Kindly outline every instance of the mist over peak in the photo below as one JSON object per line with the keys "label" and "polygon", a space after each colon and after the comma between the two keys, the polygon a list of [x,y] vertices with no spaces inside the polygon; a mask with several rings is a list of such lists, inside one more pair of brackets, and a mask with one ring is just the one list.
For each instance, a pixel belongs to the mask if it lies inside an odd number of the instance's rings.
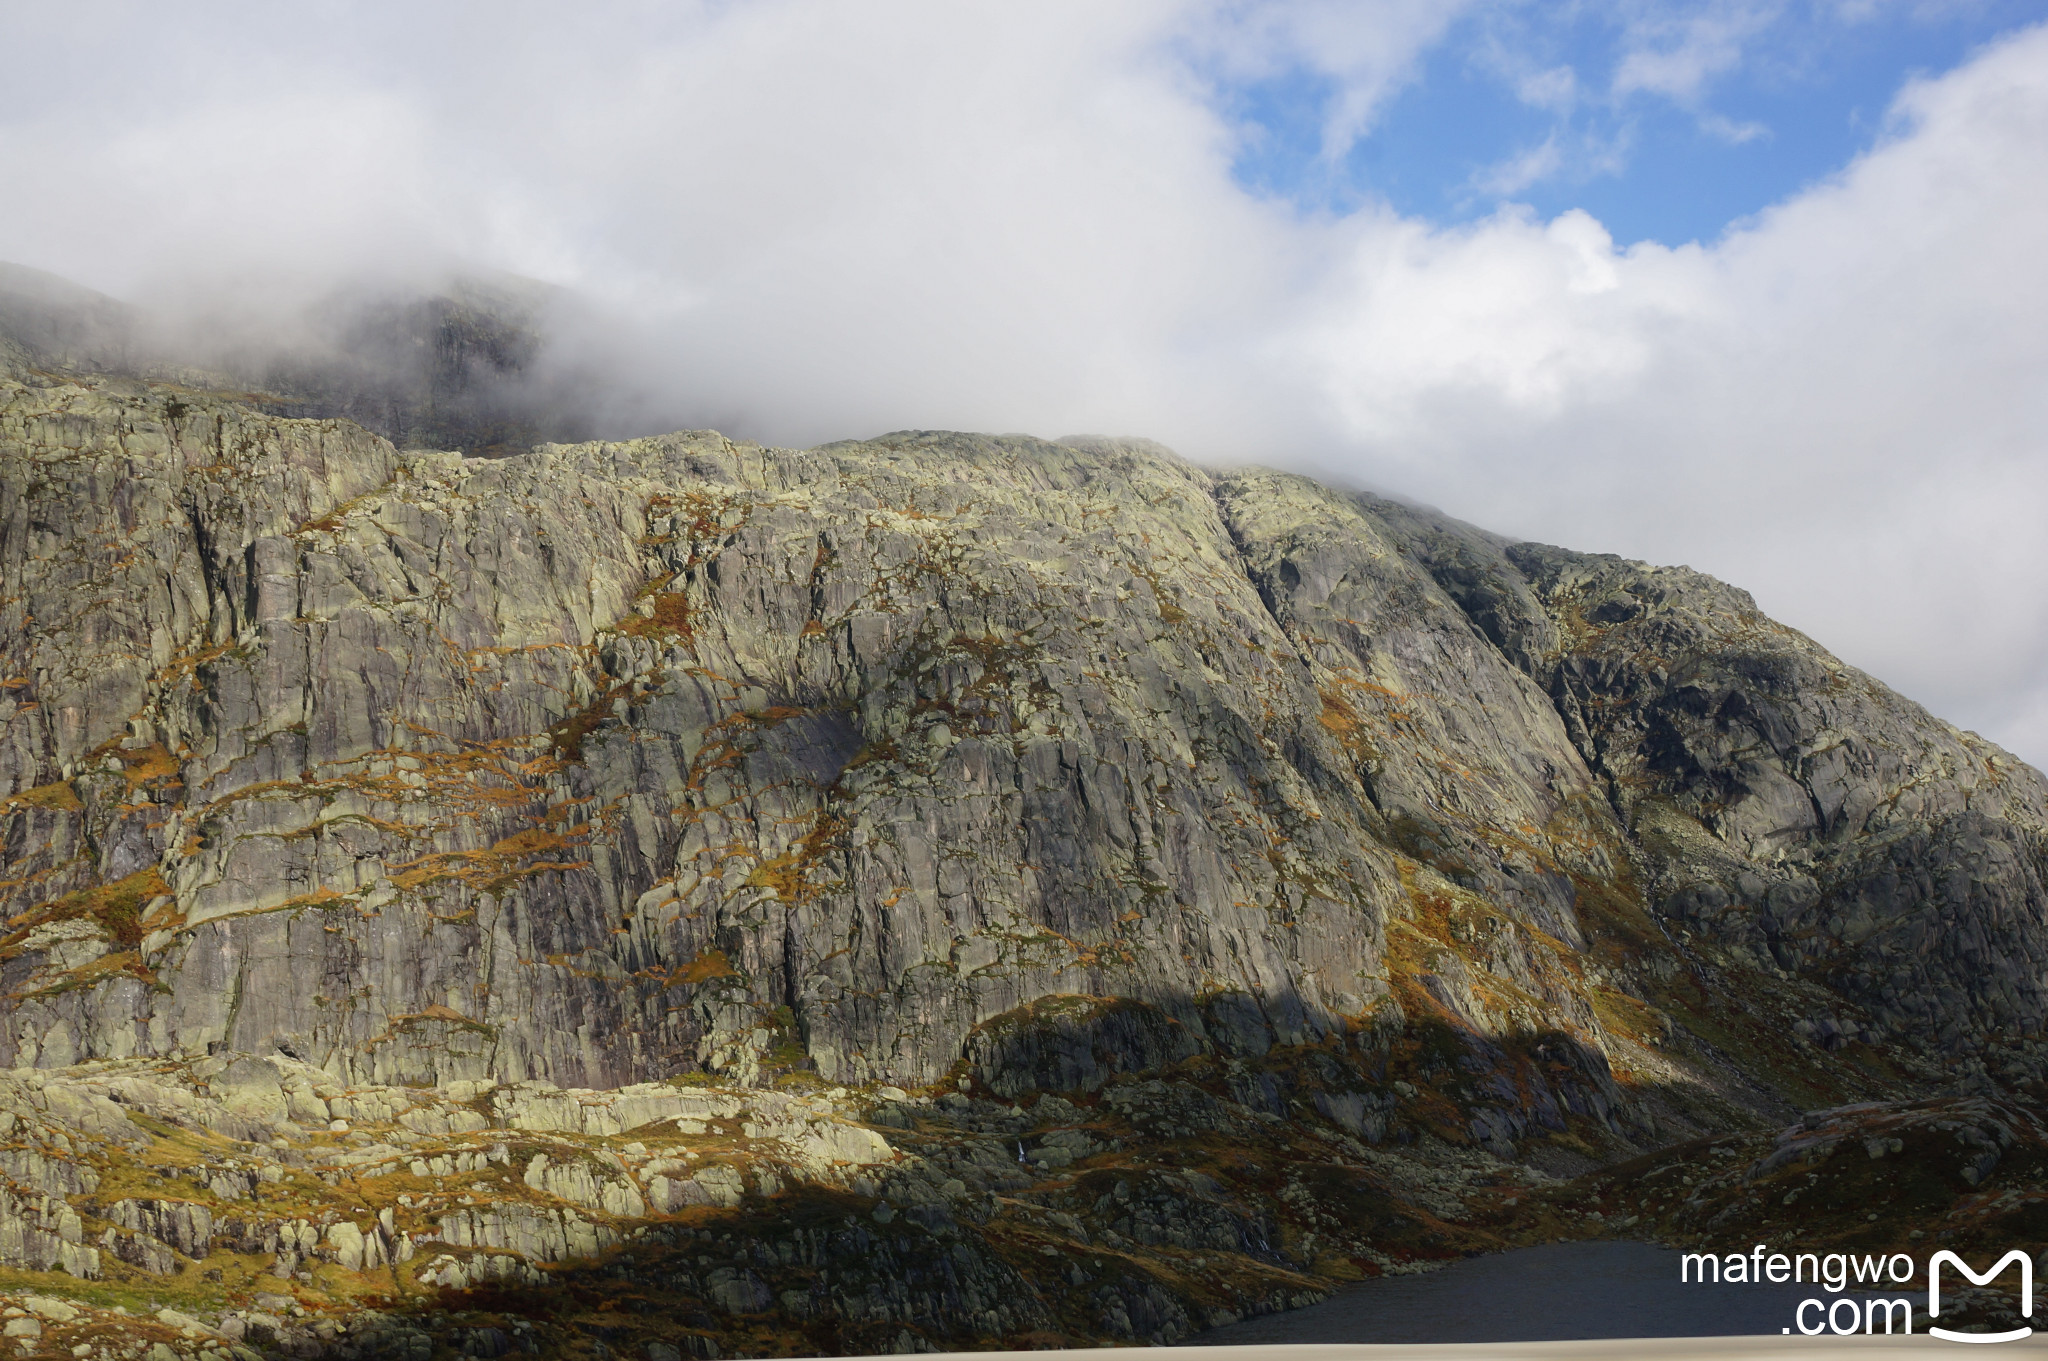
{"label": "mist over peak", "polygon": [[92,371],[123,371],[136,365],[137,309],[52,273],[0,260],[0,342],[19,346],[25,355],[57,366]]}
{"label": "mist over peak", "polygon": [[652,406],[621,378],[625,363],[605,364],[588,339],[607,330],[588,303],[553,285],[503,272],[447,275],[436,279],[358,278],[309,290],[221,286],[209,294],[187,288],[173,305],[143,306],[114,299],[45,271],[0,261],[0,341],[14,344],[30,362],[85,372],[171,379],[243,392],[260,408],[288,416],[351,419],[403,448],[452,449],[479,456],[503,456],[542,443],[651,433]]}

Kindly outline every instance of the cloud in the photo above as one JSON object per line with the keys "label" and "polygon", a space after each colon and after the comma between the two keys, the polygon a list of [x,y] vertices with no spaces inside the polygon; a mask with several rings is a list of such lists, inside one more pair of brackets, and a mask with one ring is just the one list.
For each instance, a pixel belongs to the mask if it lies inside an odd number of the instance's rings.
{"label": "cloud", "polygon": [[1742,59],[1748,42],[1770,27],[1785,9],[1783,3],[1758,3],[1754,0],[1714,0],[1702,5],[1677,8],[1655,5],[1635,5],[1625,19],[1623,48],[1609,91],[1617,99],[1639,92],[1660,95],[1687,106],[1697,104],[1711,80],[1734,69]]}
{"label": "cloud", "polygon": [[1566,65],[1556,65],[1517,76],[1513,81],[1516,97],[1529,106],[1556,113],[1568,113],[1576,103],[1580,93],[1575,69]]}
{"label": "cloud", "polygon": [[[1230,120],[1226,84],[1308,67],[1345,89],[1323,125],[1324,148],[1350,146],[1446,30],[1435,6],[1260,6],[1176,0],[995,6],[778,0],[760,4],[374,7],[72,6],[23,13],[9,85],[0,89],[0,180],[29,188],[0,222],[0,254],[133,298],[288,303],[339,277],[499,267],[570,285],[619,320],[592,337],[648,397],[636,420],[704,424],[792,444],[915,427],[1149,433],[1204,459],[1271,461],[1418,497],[1507,532],[1704,568],[1753,589],[1766,607],[1950,717],[2048,760],[2048,505],[2047,262],[2048,28],[2024,32],[1901,96],[1885,141],[1840,174],[1703,246],[1618,248],[1592,216],[1507,213],[1446,229],[1374,207],[1310,214],[1248,193],[1231,175],[1247,131]],[[1722,69],[1757,10],[1728,6],[1719,29],[1643,30],[1631,87],[1680,98]]]}
{"label": "cloud", "polygon": [[1701,131],[1717,139],[1732,145],[1739,145],[1771,136],[1771,129],[1766,125],[1752,120],[1739,122],[1718,114],[1706,113],[1698,116],[1697,124]]}
{"label": "cloud", "polygon": [[1470,182],[1475,191],[1490,198],[1509,198],[1556,174],[1562,166],[1564,158],[1558,133],[1554,131],[1539,144],[1519,152],[1494,165],[1483,168],[1472,176]]}

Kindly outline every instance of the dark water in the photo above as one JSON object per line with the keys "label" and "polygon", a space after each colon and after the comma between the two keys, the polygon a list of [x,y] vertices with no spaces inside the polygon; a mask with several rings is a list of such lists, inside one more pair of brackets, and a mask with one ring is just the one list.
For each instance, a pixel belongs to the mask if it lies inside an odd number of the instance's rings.
{"label": "dark water", "polygon": [[[1467,1260],[1428,1274],[1381,1278],[1348,1287],[1318,1305],[1200,1333],[1182,1345],[1227,1345],[1293,1343],[1442,1343],[1775,1334],[1794,1326],[1795,1311],[1803,1299],[1840,1299],[1815,1284],[1680,1284],[1680,1252],[1649,1244],[1619,1241],[1545,1245]],[[1895,1295],[1913,1300],[1915,1330],[1925,1328],[1924,1294],[1902,1286]],[[1808,1310],[1808,1325],[1818,1322],[1817,1311]]]}

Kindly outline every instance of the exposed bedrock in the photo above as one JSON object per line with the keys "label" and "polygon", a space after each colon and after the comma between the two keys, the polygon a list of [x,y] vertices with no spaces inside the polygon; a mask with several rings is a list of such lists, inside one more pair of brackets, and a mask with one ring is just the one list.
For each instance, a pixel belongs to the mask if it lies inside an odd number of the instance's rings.
{"label": "exposed bedrock", "polygon": [[[1206,1054],[1230,1062],[1319,1048],[1358,1068],[1387,1025],[1449,1028],[1510,1143],[1560,1099],[1653,1127],[1635,1090],[1697,1085],[1740,1107],[1785,1108],[1772,1060],[1691,1031],[1676,988],[1819,1051],[1858,1042],[1898,1055],[2029,1078],[2048,997],[2042,776],[1990,744],[1938,721],[1700,574],[1503,541],[1436,515],[1262,469],[1214,476],[1144,443],[916,433],[790,452],[697,432],[483,459],[398,449],[347,422],[290,420],[166,385],[16,369],[0,386],[0,842],[6,860],[2,1062],[25,1066],[230,1053],[287,1056],[353,1082],[440,1084],[485,1078],[603,1088],[705,1068],[742,1083],[795,1064],[837,1083],[976,1081],[999,1093],[1085,1089]],[[1346,1078],[1325,1083],[1332,1120],[1361,1131],[1377,1107]],[[236,1096],[252,1121],[312,1118],[260,1083]],[[1525,1060],[1583,1097],[1540,1096],[1504,1076]]]}

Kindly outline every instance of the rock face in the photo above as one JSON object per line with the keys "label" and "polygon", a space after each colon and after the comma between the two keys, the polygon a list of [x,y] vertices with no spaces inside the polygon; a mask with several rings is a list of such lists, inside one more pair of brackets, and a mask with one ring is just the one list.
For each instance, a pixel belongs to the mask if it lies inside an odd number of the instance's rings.
{"label": "rock face", "polygon": [[[778,1316],[823,1350],[1060,1337],[1169,1339],[1360,1274],[1505,1241],[1499,1187],[1849,1101],[2038,1101],[2048,1053],[2048,782],[1760,615],[1747,595],[1697,573],[1504,541],[1436,514],[1261,469],[1212,475],[1144,442],[912,433],[793,452],[693,432],[484,458],[400,448],[348,421],[291,419],[194,387],[40,368],[12,350],[0,386],[0,907],[0,1063],[36,1082],[0,1123],[0,1261],[81,1275],[182,1273],[222,1245],[272,1261],[278,1281],[331,1270],[456,1292],[539,1288],[597,1258],[713,1317]],[[278,1159],[212,1157],[171,1195],[136,1160],[192,1156],[189,1138],[312,1152],[282,1205]],[[715,1217],[760,1213],[790,1235],[767,1248]],[[320,1143],[329,1128],[379,1131],[354,1151]],[[371,1186],[398,1219],[356,1216]],[[837,1092],[806,1114],[788,1091]]]}
{"label": "rock face", "polygon": [[[697,1356],[907,1349],[905,1345],[1074,1336],[1173,1341],[1211,1322],[1312,1301],[1325,1286],[1303,1268],[1343,1247],[1399,1270],[1395,1233],[1439,1251],[1495,1241],[1404,1206],[1359,1166],[1321,1166],[1317,1191],[1371,1207],[1387,1253],[1362,1241],[1357,1223],[1304,1234],[1282,1208],[1308,1184],[1291,1172],[1276,1198],[1200,1172],[1194,1148],[1163,1164],[1130,1158],[1149,1121],[1186,1116],[1160,1080],[1126,1086],[1099,1112],[1044,1094],[1029,1111],[961,1095],[878,1097],[815,1084],[798,1093],[683,1082],[598,1091],[474,1082],[447,1089],[342,1087],[322,1070],[288,1060],[213,1057],[180,1064],[129,1061],[0,1073],[0,1102],[12,1143],[0,1172],[32,1205],[0,1190],[0,1263],[97,1280],[96,1309],[31,1296],[25,1307],[67,1328],[58,1349],[102,1357],[164,1342],[179,1357],[239,1345],[266,1356],[505,1355],[505,1345],[479,1350],[478,1334],[492,1328],[530,1354],[598,1356],[678,1346]],[[357,1116],[317,1135],[280,1118],[241,1140],[218,1136],[260,1065],[274,1088]],[[1232,1153],[1280,1161],[1291,1130],[1274,1116],[1211,1100],[1207,1126],[1230,1134]],[[170,1295],[198,1312],[156,1311],[170,1333],[107,1310],[109,1291],[130,1302]],[[638,1308],[579,1321],[574,1298],[629,1292]],[[1293,1149],[1341,1159],[1376,1156],[1332,1130]],[[395,1287],[404,1307],[387,1317],[351,1297]],[[497,1310],[515,1292],[513,1318]]]}
{"label": "rock face", "polygon": [[[0,1059],[44,1066],[135,1056],[284,1053],[363,1080],[528,1079],[607,1087],[701,1066],[743,1077],[798,1053],[829,1081],[927,1083],[969,1062],[998,1090],[1077,1084],[1207,1051],[1240,1058],[1343,1037],[1385,1004],[1435,1006],[1484,1029],[1608,1030],[1567,966],[1616,933],[1588,906],[1634,912],[1668,958],[1707,938],[1737,967],[1809,977],[1860,1010],[1820,1037],[1894,1038],[1953,1060],[2040,1032],[2044,1004],[2043,779],[2029,767],[1921,712],[1701,575],[1497,541],[1448,521],[1267,471],[1213,477],[1143,445],[914,434],[806,451],[763,450],[702,432],[486,460],[405,452],[347,423],[284,420],[161,388],[25,377],[8,383],[0,433],[4,639],[9,1018]],[[1432,896],[1486,909],[1481,967],[1521,995],[1504,1003],[1457,957],[1404,970],[1402,936]],[[1113,1017],[1086,1007],[1027,1026],[1028,1006],[1057,997],[1121,999]],[[1056,1063],[1006,1019],[1089,1054]]]}
{"label": "rock face", "polygon": [[1629,833],[1651,905],[1675,928],[1707,934],[1741,957],[1820,980],[1866,1010],[1861,1030],[1816,1017],[1803,1032],[1828,1043],[1891,1036],[1952,1058],[1990,1051],[2014,1081],[2030,1069],[2008,1046],[2041,1033],[2048,1010],[2044,781],[2039,773],[1986,741],[1941,722],[1759,612],[1749,595],[1699,574],[1533,545],[1494,547],[1476,535],[1417,525],[1410,542],[1484,630],[1543,684]]}

